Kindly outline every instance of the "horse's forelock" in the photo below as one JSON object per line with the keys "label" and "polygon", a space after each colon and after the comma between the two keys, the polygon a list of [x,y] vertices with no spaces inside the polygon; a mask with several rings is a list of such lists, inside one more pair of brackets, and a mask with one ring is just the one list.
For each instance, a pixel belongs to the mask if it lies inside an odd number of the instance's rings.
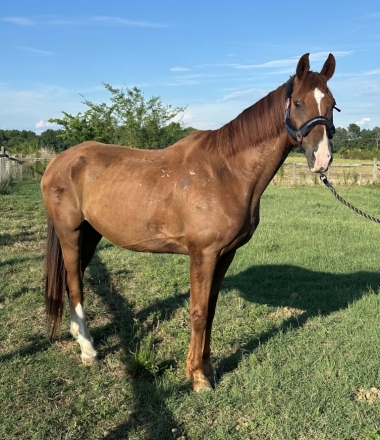
{"label": "horse's forelock", "polygon": [[310,71],[302,80],[297,82],[297,93],[302,95],[314,90],[317,88],[323,92],[325,92],[328,90],[327,83],[325,79],[321,74],[314,72]]}

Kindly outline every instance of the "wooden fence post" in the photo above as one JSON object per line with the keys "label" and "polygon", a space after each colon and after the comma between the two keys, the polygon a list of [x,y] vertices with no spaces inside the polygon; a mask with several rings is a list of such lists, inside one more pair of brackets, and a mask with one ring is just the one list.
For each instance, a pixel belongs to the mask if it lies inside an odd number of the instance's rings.
{"label": "wooden fence post", "polygon": [[378,174],[377,159],[375,156],[373,159],[373,183],[377,183],[378,179]]}
{"label": "wooden fence post", "polygon": [[5,164],[6,162],[5,157],[1,157],[2,156],[5,154],[5,148],[1,146],[0,151],[0,184],[4,181],[6,180],[5,168]]}

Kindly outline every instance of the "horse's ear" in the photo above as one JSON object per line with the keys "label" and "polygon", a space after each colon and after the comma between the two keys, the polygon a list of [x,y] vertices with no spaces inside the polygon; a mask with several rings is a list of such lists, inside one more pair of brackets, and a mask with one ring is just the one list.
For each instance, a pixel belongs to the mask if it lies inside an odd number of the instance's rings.
{"label": "horse's ear", "polygon": [[331,77],[332,77],[335,71],[336,61],[334,56],[330,53],[326,61],[325,62],[321,71],[320,74],[324,76],[327,82]]}
{"label": "horse's ear", "polygon": [[306,76],[310,69],[309,57],[309,53],[305,53],[300,59],[298,63],[296,71],[296,75],[298,80],[301,80]]}

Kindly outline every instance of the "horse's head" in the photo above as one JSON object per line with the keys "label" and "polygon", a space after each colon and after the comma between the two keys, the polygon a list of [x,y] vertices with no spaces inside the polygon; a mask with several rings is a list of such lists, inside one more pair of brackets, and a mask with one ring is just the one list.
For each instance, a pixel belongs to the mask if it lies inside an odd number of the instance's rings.
{"label": "horse's head", "polygon": [[297,66],[296,73],[287,83],[286,96],[286,112],[284,120],[286,129],[290,137],[299,144],[304,151],[307,158],[309,167],[312,172],[321,173],[325,172],[332,161],[332,153],[330,139],[334,136],[335,130],[333,123],[333,109],[335,105],[335,101],[333,96],[327,86],[327,82],[334,74],[336,61],[334,57],[331,53],[325,62],[323,67],[320,73],[310,71],[309,54],[305,54],[300,59]]}

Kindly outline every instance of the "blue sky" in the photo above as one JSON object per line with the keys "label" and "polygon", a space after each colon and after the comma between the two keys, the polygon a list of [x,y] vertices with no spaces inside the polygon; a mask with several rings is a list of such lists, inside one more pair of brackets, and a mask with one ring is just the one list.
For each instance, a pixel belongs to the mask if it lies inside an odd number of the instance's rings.
{"label": "blue sky", "polygon": [[163,102],[175,106],[187,106],[183,116],[184,123],[199,129],[215,129],[230,121],[243,110],[287,80],[294,72],[299,57],[310,51],[311,69],[319,72],[329,52],[335,55],[337,62],[336,72],[329,85],[342,112],[335,114],[335,125],[346,127],[353,122],[365,129],[380,125],[380,0],[302,2],[293,0],[283,1],[230,0],[181,2],[177,1],[116,0],[50,1],[13,0],[0,2],[0,44],[2,61],[0,71],[0,129],[34,130],[39,133],[49,127],[48,118],[62,117],[62,111],[74,114],[85,110],[82,95],[90,101],[105,102],[109,97],[101,82],[116,86],[138,86],[146,98],[159,95]]}

